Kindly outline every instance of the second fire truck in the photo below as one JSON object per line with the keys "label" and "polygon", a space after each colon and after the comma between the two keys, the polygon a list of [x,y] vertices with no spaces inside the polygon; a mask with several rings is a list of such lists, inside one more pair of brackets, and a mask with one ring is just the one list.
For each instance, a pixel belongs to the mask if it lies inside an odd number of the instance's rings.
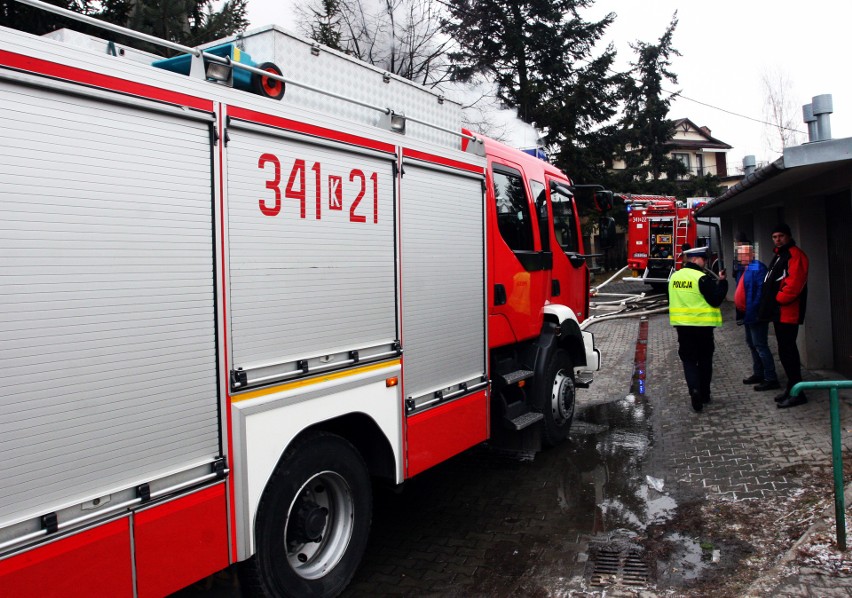
{"label": "second fire truck", "polygon": [[696,203],[691,202],[683,203],[673,196],[635,195],[624,194],[624,198],[628,212],[627,257],[627,266],[631,271],[633,280],[640,280],[655,287],[663,288],[671,275],[683,265],[682,253],[685,243],[690,247],[711,246],[710,223],[699,223],[695,216]]}

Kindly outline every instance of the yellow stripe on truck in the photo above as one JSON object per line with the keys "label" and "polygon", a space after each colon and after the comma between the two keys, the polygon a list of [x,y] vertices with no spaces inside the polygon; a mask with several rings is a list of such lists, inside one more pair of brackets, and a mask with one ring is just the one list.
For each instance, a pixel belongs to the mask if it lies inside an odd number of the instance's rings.
{"label": "yellow stripe on truck", "polygon": [[395,360],[379,363],[342,371],[317,376],[248,392],[230,397],[233,403],[249,400],[285,391],[313,385],[325,382],[353,376],[393,366],[399,366],[401,362],[400,358]]}

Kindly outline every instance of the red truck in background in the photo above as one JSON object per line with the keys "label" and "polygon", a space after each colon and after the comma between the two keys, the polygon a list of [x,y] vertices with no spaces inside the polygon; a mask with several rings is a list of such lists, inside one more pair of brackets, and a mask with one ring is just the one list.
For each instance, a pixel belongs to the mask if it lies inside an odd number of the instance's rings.
{"label": "red truck in background", "polygon": [[685,244],[690,247],[711,246],[711,236],[706,225],[700,225],[695,216],[696,203],[685,204],[673,196],[643,195],[623,194],[628,213],[627,264],[632,274],[632,280],[640,280],[656,288],[664,287],[672,273],[680,269],[683,262],[681,255]]}

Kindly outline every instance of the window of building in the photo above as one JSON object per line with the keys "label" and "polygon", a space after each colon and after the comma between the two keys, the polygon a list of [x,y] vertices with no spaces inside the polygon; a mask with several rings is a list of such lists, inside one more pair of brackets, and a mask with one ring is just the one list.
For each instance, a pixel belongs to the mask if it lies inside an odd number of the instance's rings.
{"label": "window of building", "polygon": [[685,175],[682,175],[678,178],[684,178],[690,174],[691,174],[690,155],[687,153],[672,153],[672,157],[676,160],[680,161],[685,167],[687,171]]}

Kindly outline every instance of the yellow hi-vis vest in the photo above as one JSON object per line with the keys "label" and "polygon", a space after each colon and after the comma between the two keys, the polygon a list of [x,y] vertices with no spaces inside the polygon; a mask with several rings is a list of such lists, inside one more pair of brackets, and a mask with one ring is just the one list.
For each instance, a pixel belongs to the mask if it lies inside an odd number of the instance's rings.
{"label": "yellow hi-vis vest", "polygon": [[683,267],[670,278],[668,286],[669,296],[669,309],[670,325],[675,326],[722,326],[722,319],[721,310],[709,305],[699,290],[699,281],[705,274],[697,269]]}

